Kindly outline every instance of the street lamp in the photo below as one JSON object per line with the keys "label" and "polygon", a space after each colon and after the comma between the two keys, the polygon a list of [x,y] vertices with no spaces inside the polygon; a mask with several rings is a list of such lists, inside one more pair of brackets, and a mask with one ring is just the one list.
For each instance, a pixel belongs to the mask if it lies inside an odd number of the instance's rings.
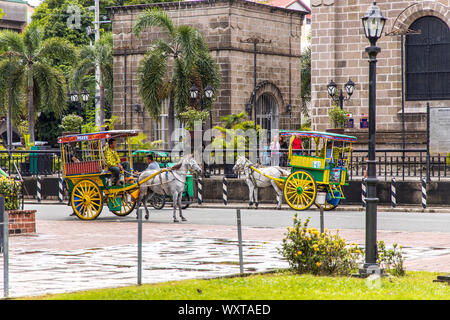
{"label": "street lamp", "polygon": [[87,103],[89,99],[89,95],[90,95],[88,91],[84,88],[81,93],[81,95],[83,103],[87,104],[85,103]]}
{"label": "street lamp", "polygon": [[368,172],[366,181],[367,183],[366,211],[366,223],[365,227],[366,231],[365,246],[365,262],[362,269],[359,270],[361,276],[366,276],[373,273],[380,274],[382,271],[377,263],[377,204],[378,200],[376,192],[376,185],[378,181],[376,174],[376,160],[375,162],[376,151],[376,61],[377,54],[382,50],[375,45],[377,41],[381,36],[386,21],[375,1],[372,6],[368,9],[367,13],[362,19],[365,34],[371,45],[365,49],[369,57],[369,116],[368,157],[367,164]]}
{"label": "street lamp", "polygon": [[[344,86],[348,97],[344,97],[343,91],[344,90],[340,89],[340,93],[338,97],[339,101],[339,105],[341,110],[343,109],[343,102],[349,100],[350,100],[351,97],[354,91],[354,88],[355,84],[350,78]],[[327,89],[328,93],[333,100],[336,94],[337,88],[336,84],[332,79],[328,85],[327,84]]]}
{"label": "street lamp", "polygon": [[[200,93],[200,102],[201,110],[205,109],[204,108],[204,103],[203,96],[205,96],[208,100],[212,99],[212,98],[214,94],[214,90],[210,84],[207,85],[202,92],[197,88],[195,84],[193,84],[189,91],[191,99],[196,100]],[[209,110],[210,125],[210,129],[212,129],[212,116],[211,107]]]}

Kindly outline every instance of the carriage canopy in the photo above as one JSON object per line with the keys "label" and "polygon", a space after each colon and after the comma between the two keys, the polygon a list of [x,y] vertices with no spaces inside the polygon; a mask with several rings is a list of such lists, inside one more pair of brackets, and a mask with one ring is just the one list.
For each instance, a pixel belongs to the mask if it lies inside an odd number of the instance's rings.
{"label": "carriage canopy", "polygon": [[64,136],[58,138],[58,143],[65,143],[76,142],[89,141],[107,139],[113,138],[117,138],[133,136],[136,136],[140,133],[136,130],[113,130],[109,131],[91,133],[81,134],[76,134]]}
{"label": "carriage canopy", "polygon": [[280,130],[280,136],[291,136],[296,135],[298,136],[311,138],[311,137],[315,138],[315,137],[332,140],[335,141],[342,141],[353,142],[357,140],[357,138],[353,136],[350,136],[344,135],[328,132],[308,131],[286,130]]}

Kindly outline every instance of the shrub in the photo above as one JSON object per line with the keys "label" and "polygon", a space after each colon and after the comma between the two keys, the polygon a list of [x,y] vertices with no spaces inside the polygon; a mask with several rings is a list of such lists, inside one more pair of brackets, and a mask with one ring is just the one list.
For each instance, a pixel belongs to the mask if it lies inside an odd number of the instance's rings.
{"label": "shrub", "polygon": [[5,176],[0,176],[0,193],[5,199],[5,210],[17,210],[19,207],[19,196],[22,187],[21,182],[12,179]]}
{"label": "shrub", "polygon": [[326,228],[322,234],[316,228],[308,228],[309,218],[302,223],[301,220],[297,220],[297,213],[294,218],[294,226],[289,228],[286,236],[283,240],[282,246],[279,250],[282,255],[286,258],[292,271],[299,273],[306,273],[330,275],[349,275],[358,267],[363,253],[361,248],[356,244],[348,245],[344,239],[337,234],[332,235]]}
{"label": "shrub", "polygon": [[377,241],[378,255],[377,262],[381,268],[385,269],[385,271],[390,273],[395,276],[403,276],[407,273],[404,268],[404,259],[402,250],[402,246],[398,246],[398,244],[394,243],[392,249],[386,249],[384,241]]}
{"label": "shrub", "polygon": [[81,127],[83,123],[83,118],[79,116],[74,114],[69,114],[71,115],[67,115],[62,118],[61,128],[65,131],[74,131],[78,132]]}
{"label": "shrub", "polygon": [[329,119],[331,125],[335,128],[344,128],[346,123],[348,120],[347,112],[343,110],[341,110],[339,106],[334,106],[333,108],[328,111]]}

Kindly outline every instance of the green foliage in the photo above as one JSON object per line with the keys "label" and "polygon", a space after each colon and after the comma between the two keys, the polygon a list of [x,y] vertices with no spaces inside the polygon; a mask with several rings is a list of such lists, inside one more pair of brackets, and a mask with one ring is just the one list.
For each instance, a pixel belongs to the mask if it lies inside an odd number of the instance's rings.
{"label": "green foliage", "polygon": [[19,207],[19,196],[21,191],[22,185],[20,181],[16,181],[10,178],[1,175],[0,180],[0,193],[5,199],[5,210],[17,210]]}
{"label": "green foliage", "polygon": [[79,116],[74,114],[70,114],[63,117],[61,123],[61,128],[65,131],[74,131],[78,132],[80,128],[83,123],[83,118]]}
{"label": "green foliage", "polygon": [[316,228],[308,228],[309,217],[303,222],[297,218],[297,214],[294,215],[294,226],[289,228],[286,237],[283,239],[282,246],[279,251],[288,262],[292,271],[299,273],[311,273],[315,275],[321,274],[332,275],[350,275],[357,267],[362,255],[362,249],[357,246],[357,244],[348,245],[345,240],[337,234],[332,235],[326,228],[322,234]]}
{"label": "green foliage", "polygon": [[386,271],[390,273],[395,276],[405,276],[406,272],[404,268],[404,259],[402,250],[402,246],[398,246],[398,244],[394,243],[391,249],[387,249],[383,240],[380,241],[377,241],[377,246],[378,254],[377,263]]}
{"label": "green foliage", "polygon": [[143,133],[142,132],[137,135],[138,136],[130,137],[130,143],[132,147],[132,149],[145,150],[151,150],[160,148],[165,144],[164,140],[148,141],[148,137]]}
{"label": "green foliage", "polygon": [[196,121],[200,121],[202,123],[206,121],[209,117],[209,112],[207,111],[199,111],[191,107],[187,107],[185,111],[180,113],[179,116],[180,119],[185,122],[185,129],[188,130],[194,130],[194,125]]}
{"label": "green foliage", "polygon": [[328,113],[329,117],[330,124],[335,128],[343,128],[345,127],[345,123],[348,121],[347,112],[336,105],[334,105],[332,109],[330,109]]}
{"label": "green foliage", "polygon": [[[170,97],[174,104],[175,113],[179,115],[191,104],[189,90],[194,82],[201,92],[209,83],[216,93],[221,81],[219,67],[210,54],[209,49],[201,33],[193,27],[186,25],[176,26],[167,14],[156,7],[145,10],[135,18],[133,29],[134,34],[138,37],[142,30],[149,27],[157,27],[163,32],[164,36],[154,41],[140,62],[138,68],[138,89],[143,101],[144,106],[155,119],[160,116],[162,100]],[[205,108],[210,108],[212,101],[205,99]]]}
{"label": "green foliage", "polygon": [[[60,38],[43,38],[43,30],[35,25],[29,25],[23,33],[19,34],[8,30],[0,32],[0,48],[6,49],[15,55],[11,64],[13,75],[13,90],[12,99],[15,118],[28,118],[31,141],[35,140],[35,115],[37,111],[52,112],[58,117],[63,115],[67,106],[67,94],[66,81],[61,71],[54,66],[55,59],[67,63],[74,63],[77,59],[77,52],[74,46],[64,39]],[[7,54],[0,59],[0,109],[4,110],[7,106],[9,81],[8,71],[9,65]],[[28,113],[24,112],[27,101]]]}
{"label": "green foliage", "polygon": [[301,88],[302,106],[301,111],[303,116],[309,117],[307,107],[307,103],[311,101],[311,46],[308,46],[302,54],[301,59]]}
{"label": "green foliage", "polygon": [[247,113],[244,111],[238,114],[233,114],[221,117],[220,120],[224,123],[224,127],[228,129],[230,129],[234,127],[236,125],[242,122],[243,119],[247,117]]}

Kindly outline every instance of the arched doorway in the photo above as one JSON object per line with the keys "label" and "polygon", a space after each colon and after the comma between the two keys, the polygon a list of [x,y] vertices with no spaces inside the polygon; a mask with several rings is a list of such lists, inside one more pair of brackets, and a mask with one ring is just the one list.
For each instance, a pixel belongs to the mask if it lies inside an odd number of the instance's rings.
{"label": "arched doorway", "polygon": [[267,141],[270,141],[273,134],[277,134],[279,128],[278,123],[278,105],[276,100],[274,96],[270,94],[264,93],[258,97],[256,104],[256,120],[257,124],[261,126],[261,128],[267,130]]}

